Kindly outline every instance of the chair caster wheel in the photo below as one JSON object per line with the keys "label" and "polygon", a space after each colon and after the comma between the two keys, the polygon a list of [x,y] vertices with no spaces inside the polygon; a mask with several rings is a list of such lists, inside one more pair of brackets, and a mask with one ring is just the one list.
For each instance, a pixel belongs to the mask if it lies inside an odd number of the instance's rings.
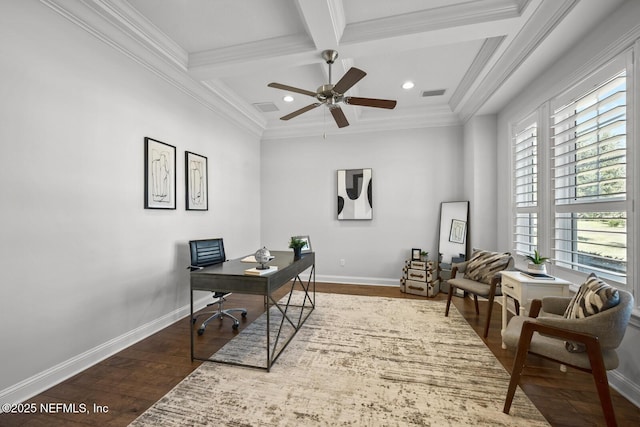
{"label": "chair caster wheel", "polygon": [[193,318],[192,320],[192,324],[195,324],[196,322],[196,318]]}
{"label": "chair caster wheel", "polygon": [[232,329],[236,331],[238,330],[239,326],[239,324],[235,323],[232,325]]}
{"label": "chair caster wheel", "polygon": [[198,336],[199,336],[203,335],[204,331],[204,328],[199,328],[197,331]]}
{"label": "chair caster wheel", "polygon": [[247,313],[245,312],[244,312],[240,315],[244,318],[248,317],[247,316]]}

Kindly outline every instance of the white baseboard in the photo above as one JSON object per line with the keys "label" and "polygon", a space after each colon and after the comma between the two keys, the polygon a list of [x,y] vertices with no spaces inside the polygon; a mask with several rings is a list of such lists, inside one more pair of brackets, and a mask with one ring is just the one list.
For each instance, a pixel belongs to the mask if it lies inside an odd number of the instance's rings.
{"label": "white baseboard", "polygon": [[[63,362],[0,391],[0,403],[16,404],[23,402],[35,396],[86,369],[167,327],[190,314],[190,306],[186,305],[150,322],[117,337]],[[194,311],[203,308],[211,299],[210,295],[194,301]]]}
{"label": "white baseboard", "polygon": [[627,378],[623,376],[619,373],[614,370],[607,373],[610,386],[632,403],[636,406],[640,408],[640,388],[638,385],[631,382]]}
{"label": "white baseboard", "polygon": [[400,287],[400,279],[387,279],[383,278],[363,277],[343,276],[321,275],[316,275],[316,282],[333,283],[353,284],[358,285],[366,285],[389,286],[393,286]]}

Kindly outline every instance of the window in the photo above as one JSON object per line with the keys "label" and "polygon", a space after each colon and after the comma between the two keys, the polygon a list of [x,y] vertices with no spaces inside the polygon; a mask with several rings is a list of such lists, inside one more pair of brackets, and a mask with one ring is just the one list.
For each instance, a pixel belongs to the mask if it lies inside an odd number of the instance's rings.
{"label": "window", "polygon": [[512,140],[514,164],[513,173],[513,190],[515,211],[514,215],[513,246],[516,253],[527,255],[532,254],[538,245],[538,126],[534,117],[529,117],[515,127]]}
{"label": "window", "polygon": [[627,77],[625,69],[619,70],[592,89],[563,105],[554,108],[551,119],[552,129],[551,145],[552,153],[552,183],[555,218],[554,225],[553,252],[556,265],[587,273],[594,272],[600,276],[626,283],[627,267],[627,107],[626,98]]}

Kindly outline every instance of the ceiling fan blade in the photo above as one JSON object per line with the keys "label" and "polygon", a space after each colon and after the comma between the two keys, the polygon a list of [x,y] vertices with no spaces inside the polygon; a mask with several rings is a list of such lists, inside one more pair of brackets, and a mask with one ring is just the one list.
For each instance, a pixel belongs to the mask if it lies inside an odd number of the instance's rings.
{"label": "ceiling fan blade", "polygon": [[379,99],[370,98],[354,97],[345,97],[344,102],[350,105],[354,105],[371,107],[391,109],[395,108],[397,101],[393,100]]}
{"label": "ceiling fan blade", "polygon": [[333,117],[338,127],[341,128],[345,127],[349,125],[348,121],[345,116],[344,113],[340,107],[336,105],[333,106],[329,108]]}
{"label": "ceiling fan blade", "polygon": [[273,82],[275,83],[269,83],[268,86],[274,88],[283,90],[302,94],[307,95],[312,97],[316,97],[316,93],[311,91],[290,86],[277,83]]}
{"label": "ceiling fan blade", "polygon": [[333,87],[333,91],[340,94],[343,94],[365,76],[366,76],[366,72],[352,66],[345,74]]}
{"label": "ceiling fan blade", "polygon": [[323,104],[321,103],[314,103],[307,106],[293,112],[280,118],[282,120],[288,120],[297,116],[313,109]]}

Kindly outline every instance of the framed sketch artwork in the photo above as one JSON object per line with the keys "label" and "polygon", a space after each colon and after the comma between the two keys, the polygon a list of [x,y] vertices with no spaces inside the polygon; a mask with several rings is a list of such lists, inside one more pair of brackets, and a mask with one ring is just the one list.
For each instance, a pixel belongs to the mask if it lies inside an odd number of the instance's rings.
{"label": "framed sketch artwork", "polygon": [[465,240],[466,230],[466,223],[467,222],[455,219],[452,219],[449,240],[450,242],[463,244]]}
{"label": "framed sketch artwork", "polygon": [[191,152],[185,151],[185,180],[186,210],[200,210],[204,211],[208,210],[208,171],[207,158]]}
{"label": "framed sketch artwork", "polygon": [[145,137],[145,160],[144,209],[176,209],[176,147],[147,137]]}

